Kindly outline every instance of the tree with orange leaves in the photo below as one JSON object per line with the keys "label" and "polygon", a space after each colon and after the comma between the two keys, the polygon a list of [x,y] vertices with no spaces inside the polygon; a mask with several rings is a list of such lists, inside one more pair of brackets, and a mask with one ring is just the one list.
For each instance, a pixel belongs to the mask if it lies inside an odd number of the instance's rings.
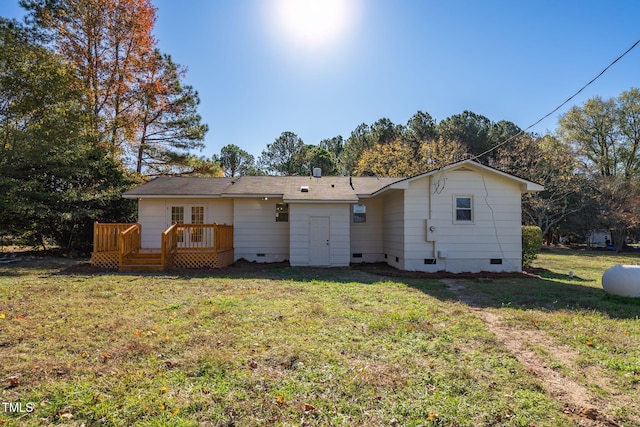
{"label": "tree with orange leaves", "polygon": [[[141,159],[161,152],[164,161],[183,161],[189,149],[201,147],[207,129],[195,111],[198,101],[197,94],[189,87],[180,85],[181,72],[178,66],[156,51],[157,42],[152,33],[156,18],[156,10],[150,0],[21,0],[21,5],[30,12],[28,19],[37,28],[49,35],[53,48],[76,68],[81,79],[84,98],[91,115],[91,129],[103,136],[103,142],[111,156],[123,165],[142,172]],[[165,140],[161,150],[154,150],[158,145],[149,144],[149,125],[158,125],[158,117],[167,118],[175,109],[176,99],[191,100],[189,111],[192,128],[198,128],[197,132],[181,132],[185,120],[164,121],[165,125],[172,125],[173,138]],[[154,117],[153,123],[149,123],[149,117]],[[155,108],[150,115],[149,107]]]}

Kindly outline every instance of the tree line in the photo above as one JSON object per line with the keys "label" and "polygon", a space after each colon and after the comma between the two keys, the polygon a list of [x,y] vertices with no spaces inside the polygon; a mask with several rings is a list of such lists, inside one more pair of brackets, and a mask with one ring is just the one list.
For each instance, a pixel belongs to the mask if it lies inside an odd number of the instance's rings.
{"label": "tree line", "polygon": [[383,118],[370,125],[364,123],[356,127],[346,140],[341,136],[325,139],[317,145],[306,144],[293,132],[284,132],[263,150],[258,159],[236,145],[226,145],[212,160],[219,163],[226,176],[266,174],[271,175],[311,175],[313,167],[320,167],[324,175],[391,176],[411,176],[426,172],[460,160],[470,158],[509,173],[545,185],[545,191],[523,196],[523,224],[540,226],[547,242],[557,242],[561,236],[584,242],[592,230],[605,230],[610,233],[617,250],[622,249],[628,239],[639,241],[640,190],[640,90],[633,88],[607,100],[597,96],[580,106],[574,106],[559,119],[556,131],[542,136],[525,132],[514,123],[507,121],[494,122],[484,116],[468,111],[447,118],[439,122],[426,112],[417,111],[404,126]]}
{"label": "tree line", "polygon": [[202,148],[207,127],[197,112],[199,97],[193,88],[182,83],[186,70],[157,48],[157,42],[152,33],[156,11],[149,0],[21,0],[20,4],[27,12],[24,22],[0,18],[0,204],[0,237],[45,246],[49,240],[68,249],[90,245],[93,221],[133,221],[136,207],[121,198],[121,193],[142,180],[142,176],[172,173],[219,173],[217,166],[193,155],[192,150]]}

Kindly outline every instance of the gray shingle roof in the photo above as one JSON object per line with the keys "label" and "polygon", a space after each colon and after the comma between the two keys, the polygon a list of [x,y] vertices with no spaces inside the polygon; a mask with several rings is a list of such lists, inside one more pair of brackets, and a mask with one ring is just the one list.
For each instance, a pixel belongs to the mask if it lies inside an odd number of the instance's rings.
{"label": "gray shingle roof", "polygon": [[[127,191],[124,196],[128,198],[134,198],[146,196],[165,197],[246,197],[277,196],[289,201],[334,201],[357,202],[359,195],[365,196],[373,193],[388,185],[398,181],[403,178],[325,176],[318,178],[303,176],[284,177],[266,176],[244,176],[239,178],[164,177],[160,177]],[[307,193],[300,190],[303,186],[308,187]]]}
{"label": "gray shingle roof", "polygon": [[124,193],[125,197],[129,196],[133,197],[142,196],[158,196],[162,195],[173,196],[219,196],[224,189],[231,183],[232,178],[213,178],[191,177],[159,177],[132,189]]}

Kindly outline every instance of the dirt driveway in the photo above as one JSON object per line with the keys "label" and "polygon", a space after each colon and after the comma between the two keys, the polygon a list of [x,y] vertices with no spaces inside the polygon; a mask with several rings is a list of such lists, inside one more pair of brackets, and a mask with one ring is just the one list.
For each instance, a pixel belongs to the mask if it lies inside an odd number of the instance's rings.
{"label": "dirt driveway", "polygon": [[[546,392],[562,404],[565,413],[580,421],[580,425],[590,427],[613,426],[624,426],[613,417],[607,414],[608,404],[592,394],[587,388],[549,366],[534,352],[533,348],[542,348],[559,362],[575,371],[580,371],[577,362],[579,355],[572,349],[559,343],[543,331],[536,329],[529,330],[507,326],[502,320],[497,310],[483,308],[483,304],[467,290],[463,280],[449,279],[440,279],[457,297],[460,301],[468,305],[475,314],[484,321],[488,329],[495,335],[497,339],[525,368],[539,379]],[[607,383],[605,375],[596,368],[589,368],[589,381],[594,382],[603,389],[607,389]],[[619,400],[629,399],[622,396],[615,396]],[[633,402],[628,403],[633,407]]]}

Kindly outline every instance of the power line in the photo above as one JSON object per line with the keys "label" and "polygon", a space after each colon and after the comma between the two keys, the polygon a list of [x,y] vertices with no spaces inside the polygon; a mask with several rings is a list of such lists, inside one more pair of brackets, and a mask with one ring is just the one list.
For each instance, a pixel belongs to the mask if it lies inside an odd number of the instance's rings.
{"label": "power line", "polygon": [[477,159],[491,152],[521,135],[547,118],[560,109],[598,79],[610,68],[632,50],[640,43],[638,39],[635,43],[603,69],[603,70],[577,91],[554,109],[526,128],[486,151],[476,156],[472,156],[471,159]]}

